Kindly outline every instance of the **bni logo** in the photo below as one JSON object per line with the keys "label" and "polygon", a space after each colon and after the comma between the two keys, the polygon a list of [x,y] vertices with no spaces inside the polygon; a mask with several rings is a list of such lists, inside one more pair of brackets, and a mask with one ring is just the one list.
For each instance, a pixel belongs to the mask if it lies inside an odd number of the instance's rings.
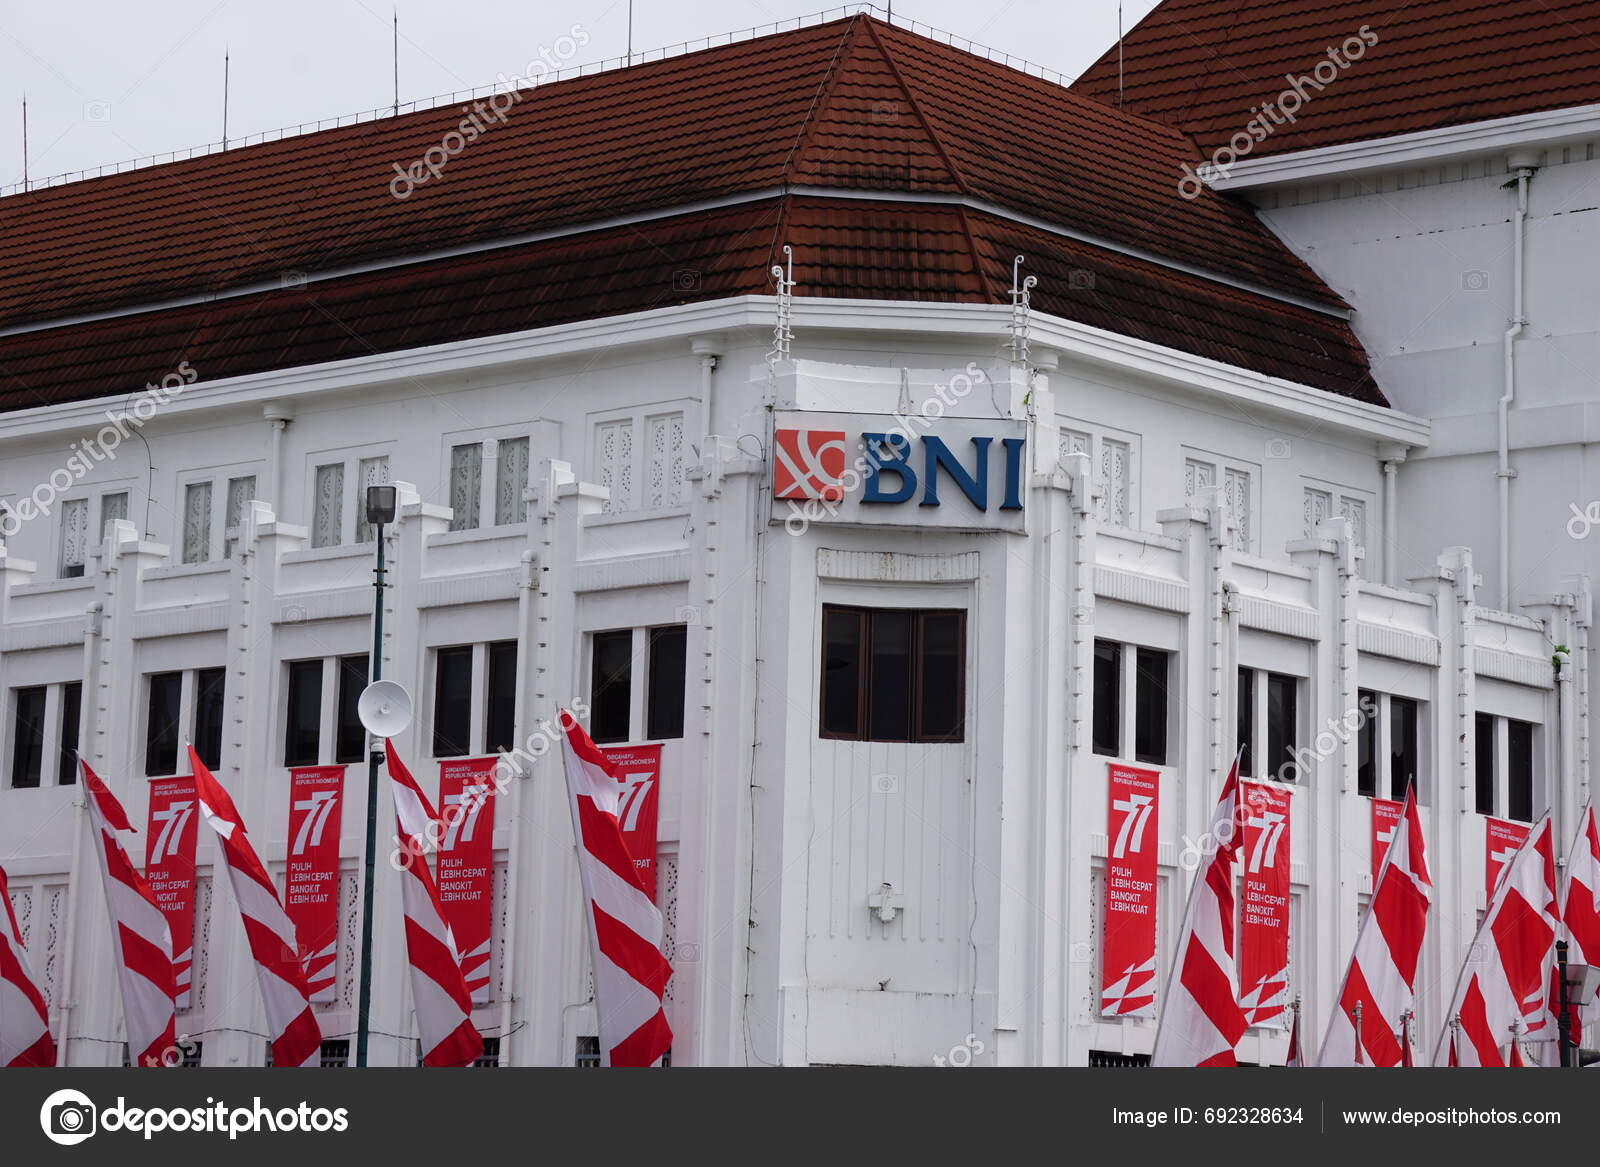
{"label": "bni logo", "polygon": [[777,499],[841,501],[845,495],[841,481],[845,470],[846,436],[843,431],[780,429],[775,434],[774,494]]}

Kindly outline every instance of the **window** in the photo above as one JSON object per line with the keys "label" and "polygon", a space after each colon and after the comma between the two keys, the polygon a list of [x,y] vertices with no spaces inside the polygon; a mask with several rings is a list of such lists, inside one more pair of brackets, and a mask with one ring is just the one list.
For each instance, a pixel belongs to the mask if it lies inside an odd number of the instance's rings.
{"label": "window", "polygon": [[1131,498],[1131,448],[1128,442],[1103,437],[1100,444],[1099,472],[1101,489],[1100,516],[1103,521],[1114,526],[1130,526],[1132,517]]}
{"label": "window", "polygon": [[73,785],[77,779],[82,693],[81,682],[71,682],[22,687],[11,690],[9,712],[11,734],[9,786],[32,789],[43,784],[48,770],[54,769],[54,782],[61,785]]}
{"label": "window", "polygon": [[43,759],[47,692],[43,685],[13,690],[13,723],[11,782],[12,788],[34,788],[40,785]]}
{"label": "window", "polygon": [[256,497],[256,476],[248,475],[228,479],[225,505],[223,558],[232,558],[238,539],[238,532],[243,523],[248,504]]}
{"label": "window", "polygon": [[1390,798],[1403,801],[1407,792],[1417,779],[1419,742],[1419,707],[1416,701],[1401,697],[1390,697],[1389,701],[1390,747]]}
{"label": "window", "polygon": [[287,707],[284,759],[285,767],[319,764],[322,683],[324,668],[322,660],[288,662]]}
{"label": "window", "polygon": [[453,446],[451,450],[449,481],[449,504],[453,511],[448,527],[450,531],[472,530],[479,526],[482,479],[482,461],[483,449],[480,442]]}
{"label": "window", "polygon": [[195,704],[193,745],[202,762],[209,768],[215,769],[221,765],[224,706],[225,670],[221,668],[197,670],[195,677]]}
{"label": "window", "polygon": [[949,609],[872,609],[828,606],[823,609],[821,737],[878,741],[955,742],[964,737],[965,611]]}
{"label": "window", "polygon": [[575,1041],[574,1059],[573,1066],[580,1068],[598,1068],[601,1064],[599,1041],[598,1036],[578,1036]]}
{"label": "window", "polygon": [[116,520],[127,520],[129,512],[129,494],[126,490],[103,493],[100,500],[100,522],[94,533],[96,539],[102,535],[106,523]]}
{"label": "window", "polygon": [[1303,514],[1306,538],[1314,536],[1317,525],[1330,518],[1343,517],[1349,520],[1354,545],[1361,556],[1362,569],[1365,575],[1365,552],[1368,536],[1367,522],[1368,506],[1366,498],[1314,487],[1306,487],[1303,492]]}
{"label": "window", "polygon": [[62,785],[75,784],[78,772],[78,751],[80,736],[82,682],[70,682],[61,685],[61,723],[58,756],[58,783]]}
{"label": "window", "polygon": [[185,487],[182,536],[182,563],[189,564],[205,562],[211,558],[211,520],[212,484],[208,481],[190,483]]}
{"label": "window", "polygon": [[483,1037],[481,1039],[483,1048],[481,1053],[471,1064],[471,1068],[498,1068],[500,1061],[500,1037]]}
{"label": "window", "polygon": [[1358,736],[1358,794],[1371,797],[1376,796],[1378,787],[1377,748],[1378,727],[1377,723],[1378,697],[1376,693],[1361,689],[1358,693],[1358,706],[1360,713]]}
{"label": "window", "polygon": [[686,663],[687,625],[671,625],[649,629],[649,652],[646,721],[646,737],[653,740],[679,738],[683,736]]}
{"label": "window", "polygon": [[630,731],[631,683],[633,629],[596,632],[592,638],[590,701],[591,709],[591,734],[594,741],[601,743],[627,741]]}
{"label": "window", "polygon": [[499,439],[495,469],[495,525],[506,525],[525,522],[527,517],[527,502],[523,492],[528,484],[530,460],[530,439],[526,437]]}
{"label": "window", "polygon": [[594,454],[595,480],[611,492],[604,509],[611,513],[635,510],[656,510],[682,507],[686,497],[687,441],[683,411],[660,413],[599,421],[594,427]]}
{"label": "window", "polygon": [[464,756],[470,752],[470,740],[473,650],[471,646],[436,649],[435,661],[434,712],[432,750],[434,757]]}
{"label": "window", "polygon": [[505,641],[487,644],[487,689],[484,718],[484,752],[508,752],[515,748],[515,701],[518,685],[518,654],[516,641]]}
{"label": "window", "polygon": [[176,774],[181,720],[181,706],[184,675],[180,671],[149,675],[148,687],[147,731],[145,753],[145,772],[148,777]]}
{"label": "window", "polygon": [[353,763],[362,761],[366,751],[366,732],[360,721],[358,709],[359,699],[368,682],[369,670],[369,656],[364,654],[338,658],[338,711],[336,727],[335,763]]}
{"label": "window", "polygon": [[1535,813],[1533,726],[1529,723],[1508,718],[1506,722],[1507,743],[1507,818],[1530,823]]}
{"label": "window", "polygon": [[[284,763],[286,767],[359,762],[365,757],[366,735],[358,717],[357,703],[367,681],[368,657],[364,654],[287,662]],[[324,706],[324,692],[336,695],[333,705]]]}
{"label": "window", "polygon": [[1299,713],[1299,679],[1291,675],[1240,668],[1237,703],[1237,732],[1241,749],[1240,772],[1242,777],[1269,778],[1285,782],[1295,782],[1302,778],[1299,755],[1300,718]]}
{"label": "window", "polygon": [[[1125,748],[1131,743],[1132,755],[1136,760],[1159,765],[1167,764],[1168,749],[1170,654],[1160,650],[1097,639],[1095,646],[1093,732],[1093,752],[1114,757],[1129,756]],[[1133,662],[1132,693],[1125,692],[1127,678],[1122,664],[1125,659]]]}
{"label": "window", "polygon": [[390,483],[389,460],[384,454],[360,458],[339,457],[316,465],[312,473],[311,518],[312,546],[318,548],[339,546],[345,542],[345,533],[352,528],[346,521],[348,515],[354,514],[354,540],[357,544],[372,542],[376,533],[365,517],[366,487]]}
{"label": "window", "polygon": [[432,749],[435,757],[453,757],[511,750],[515,745],[516,694],[519,680],[516,641],[501,641],[483,644],[440,647],[434,650]]}
{"label": "window", "polygon": [[63,502],[61,509],[61,549],[60,578],[76,578],[84,575],[89,540],[88,521],[89,501],[85,499],[74,499]]}
{"label": "window", "polygon": [[1475,737],[1474,758],[1476,795],[1475,800],[1476,812],[1492,817],[1496,812],[1495,785],[1496,754],[1495,733],[1495,718],[1490,714],[1479,712],[1475,715]]}
{"label": "window", "polygon": [[321,1041],[319,1048],[319,1067],[324,1068],[345,1068],[349,1066],[350,1043],[348,1039]]}
{"label": "window", "polygon": [[1218,471],[1220,465],[1222,494],[1235,521],[1231,544],[1234,550],[1247,552],[1251,549],[1253,533],[1252,470],[1200,458],[1187,458],[1185,464],[1185,479],[1186,497],[1192,499],[1201,491],[1218,485]]}

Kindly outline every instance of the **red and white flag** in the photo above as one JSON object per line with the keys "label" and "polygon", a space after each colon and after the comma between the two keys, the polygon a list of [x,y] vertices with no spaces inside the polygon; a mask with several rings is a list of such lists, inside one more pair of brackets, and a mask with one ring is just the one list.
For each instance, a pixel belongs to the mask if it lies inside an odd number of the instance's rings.
{"label": "red and white flag", "polygon": [[190,746],[189,753],[201,813],[220,840],[223,858],[256,966],[275,1067],[318,1066],[321,1035],[309,1002],[309,993],[294,926],[283,907],[276,886],[248,838],[242,819],[227,793]]}
{"label": "red and white flag", "polygon": [[46,1067],[55,1065],[56,1049],[48,1024],[48,1013],[44,998],[31,974],[21,933],[9,897],[6,872],[0,867],[0,903],[6,912],[0,919],[0,1067]]}
{"label": "red and white flag", "polygon": [[[1410,787],[1367,913],[1363,918],[1350,962],[1317,1064],[1324,1067],[1362,1065],[1389,1067],[1400,1065],[1406,1052],[1397,1038],[1414,1003],[1416,974],[1432,892],[1414,786]],[[1358,1049],[1356,1007],[1362,1008]]]}
{"label": "red and white flag", "polygon": [[1299,1035],[1299,1027],[1300,1017],[1298,1005],[1293,1010],[1288,1046],[1285,1064],[1285,1068],[1303,1068],[1304,1063]]}
{"label": "red and white flag", "polygon": [[[1566,867],[1561,911],[1568,947],[1568,964],[1600,965],[1600,828],[1592,802],[1579,819],[1579,828]],[[1581,1018],[1585,1022],[1600,1022],[1600,996],[1582,1006]]]}
{"label": "red and white flag", "polygon": [[671,1048],[672,1036],[661,1001],[672,969],[661,950],[663,931],[662,915],[646,892],[625,842],[617,814],[625,787],[614,767],[570,714],[562,710],[564,760],[583,888],[587,903],[602,1065],[618,1067],[652,1067]]}
{"label": "red and white flag", "polygon": [[[1465,959],[1448,1015],[1459,1017],[1461,1038],[1456,1053],[1462,1066],[1504,1066],[1501,1049],[1519,1036],[1535,1035],[1545,1025],[1546,970],[1558,927],[1553,837],[1549,813],[1538,821],[1500,878],[1494,896]],[[1434,1065],[1446,1063],[1448,1034],[1444,1034],[1436,1051]]]}
{"label": "red and white flag", "polygon": [[1234,944],[1236,927],[1233,864],[1240,846],[1238,762],[1236,758],[1228,773],[1207,837],[1207,846],[1215,848],[1203,862],[1192,887],[1181,938],[1169,978],[1151,1062],[1155,1066],[1236,1066],[1235,1046],[1246,1030],[1246,1021],[1239,1004]]}
{"label": "red and white flag", "polygon": [[390,741],[386,741],[386,755],[397,819],[397,840],[402,858],[401,874],[405,932],[414,1006],[425,1067],[462,1067],[470,1064],[483,1053],[483,1042],[471,1019],[472,1003],[454,936],[448,923],[425,855],[429,838],[439,838],[439,818]]}
{"label": "red and white flag", "polygon": [[85,762],[80,760],[112,929],[115,961],[123,1004],[129,1058],[133,1065],[152,1067],[166,1065],[175,1047],[176,985],[170,927],[149,885],[130,861],[115,832],[134,830],[118,800]]}

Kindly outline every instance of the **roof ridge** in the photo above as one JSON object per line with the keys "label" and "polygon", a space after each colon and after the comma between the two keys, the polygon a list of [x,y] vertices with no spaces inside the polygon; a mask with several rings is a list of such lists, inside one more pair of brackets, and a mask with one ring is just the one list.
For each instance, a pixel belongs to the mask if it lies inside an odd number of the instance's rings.
{"label": "roof ridge", "polygon": [[813,99],[796,133],[795,138],[779,171],[780,180],[786,184],[792,183],[794,169],[798,160],[804,156],[804,147],[809,145],[816,126],[816,115],[826,97],[830,95],[838,74],[838,68],[853,40],[858,36],[857,29],[861,22],[861,13],[846,19],[842,34],[813,95]]}
{"label": "roof ridge", "polygon": [[905,94],[913,112],[943,161],[957,187],[962,193],[970,196],[974,193],[962,170],[958,167],[899,67],[891,51],[876,31],[873,20],[869,17],[865,23],[869,34],[899,86]]}

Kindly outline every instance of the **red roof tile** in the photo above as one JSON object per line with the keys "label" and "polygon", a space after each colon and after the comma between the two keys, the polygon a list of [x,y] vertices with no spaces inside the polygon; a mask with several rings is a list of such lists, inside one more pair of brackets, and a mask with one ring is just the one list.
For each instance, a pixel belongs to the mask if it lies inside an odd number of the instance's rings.
{"label": "red roof tile", "polygon": [[[1377,41],[1320,91],[1312,88],[1293,125],[1280,125],[1250,153],[1262,156],[1600,102],[1600,4],[1585,0],[1166,0],[1124,37],[1120,60],[1123,110],[1162,120],[1191,134],[1207,155],[1243,129],[1261,103],[1271,101],[1289,84],[1285,74],[1301,77],[1365,25]],[[1117,105],[1120,57],[1115,45],[1074,83],[1074,91]]]}
{"label": "red roof tile", "polygon": [[955,207],[934,207],[855,199],[785,197],[191,305],[0,337],[0,411],[132,393],[188,361],[203,381],[395,351],[677,304],[772,292],[768,272],[780,240],[795,247],[798,294],[856,298],[991,303],[1005,301],[1012,255],[1022,251],[1041,280],[1034,299],[1038,310],[1348,396],[1384,403],[1368,376],[1364,357],[1345,321],[1000,218]]}

